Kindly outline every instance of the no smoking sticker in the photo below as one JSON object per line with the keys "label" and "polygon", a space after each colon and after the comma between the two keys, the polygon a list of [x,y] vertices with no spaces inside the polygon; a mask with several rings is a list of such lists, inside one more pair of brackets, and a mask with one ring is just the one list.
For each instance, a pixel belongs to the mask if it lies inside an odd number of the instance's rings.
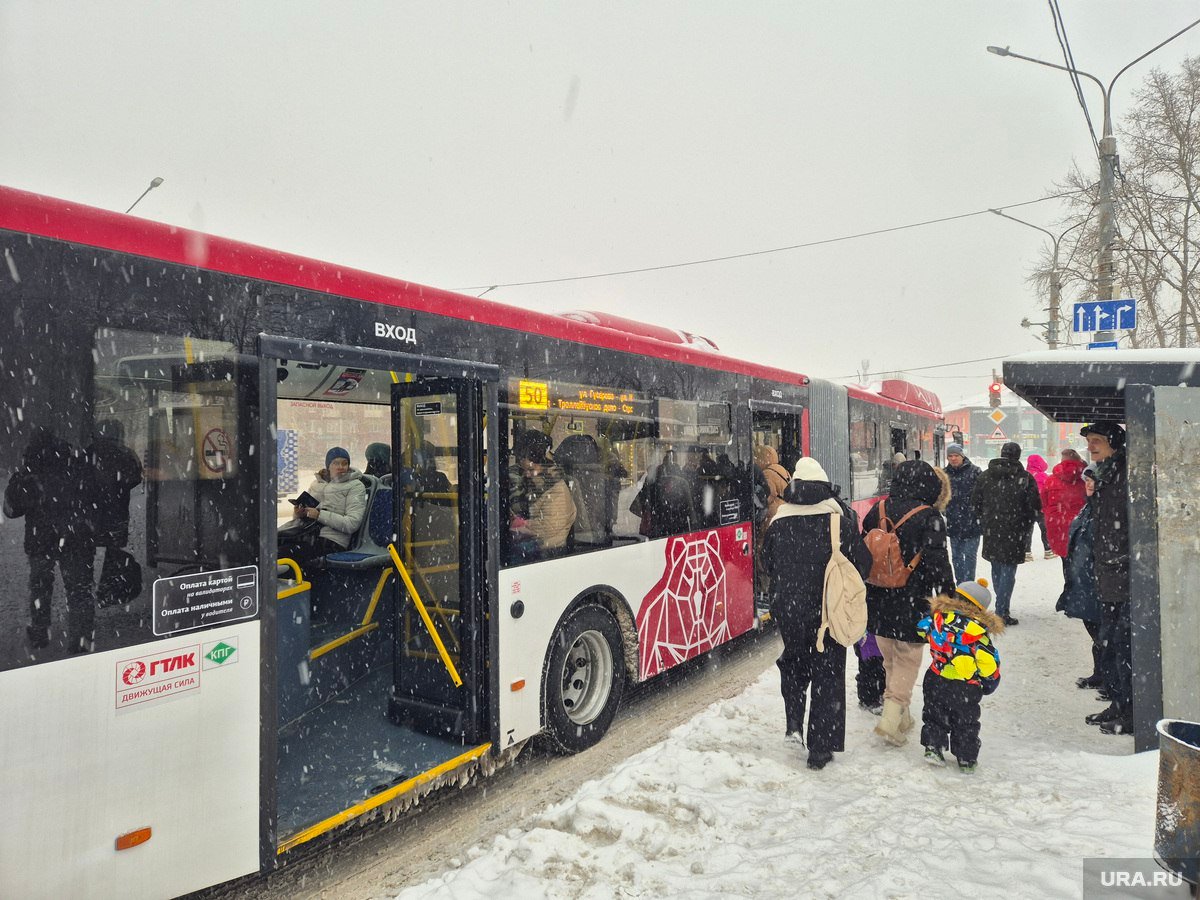
{"label": "no smoking sticker", "polygon": [[204,435],[202,452],[204,465],[210,472],[219,473],[226,471],[231,450],[231,443],[226,432],[220,428],[212,428]]}

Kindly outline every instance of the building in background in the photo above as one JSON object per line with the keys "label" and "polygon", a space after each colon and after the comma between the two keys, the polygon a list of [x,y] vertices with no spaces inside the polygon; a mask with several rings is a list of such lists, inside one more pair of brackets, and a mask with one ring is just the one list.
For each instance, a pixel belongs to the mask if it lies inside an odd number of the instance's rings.
{"label": "building in background", "polygon": [[1063,448],[1074,448],[1086,459],[1086,441],[1078,434],[1082,424],[1053,422],[1031,407],[1006,388],[999,390],[999,406],[991,406],[994,391],[989,386],[988,393],[968,404],[946,411],[944,415],[948,442],[952,440],[963,445],[969,457],[977,461],[997,458],[1004,443],[1014,441],[1021,445],[1023,458],[1032,452],[1042,455],[1053,469]]}

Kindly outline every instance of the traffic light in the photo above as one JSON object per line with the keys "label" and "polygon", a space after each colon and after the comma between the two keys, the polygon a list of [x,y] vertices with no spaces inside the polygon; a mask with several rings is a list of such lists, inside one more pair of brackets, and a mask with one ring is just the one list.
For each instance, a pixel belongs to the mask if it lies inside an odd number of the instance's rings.
{"label": "traffic light", "polygon": [[1001,398],[1002,382],[998,380],[993,380],[989,386],[989,405],[993,408],[998,408],[1001,404]]}

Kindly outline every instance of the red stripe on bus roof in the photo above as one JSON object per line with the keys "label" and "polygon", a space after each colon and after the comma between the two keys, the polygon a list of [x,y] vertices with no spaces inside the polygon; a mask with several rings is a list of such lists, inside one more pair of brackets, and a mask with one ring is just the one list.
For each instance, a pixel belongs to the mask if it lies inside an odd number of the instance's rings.
{"label": "red stripe on bus roof", "polygon": [[940,409],[936,411],[902,402],[889,397],[883,396],[862,386],[848,385],[847,389],[850,397],[871,402],[875,404],[894,408],[898,410],[912,413],[927,418],[932,418],[939,421],[943,418]]}
{"label": "red stripe on bus roof", "polygon": [[805,375],[709,352],[527,310],[499,302],[472,297],[278,251],[21,190],[0,186],[0,228],[94,247],[321,292],[617,350],[798,385],[809,382]]}

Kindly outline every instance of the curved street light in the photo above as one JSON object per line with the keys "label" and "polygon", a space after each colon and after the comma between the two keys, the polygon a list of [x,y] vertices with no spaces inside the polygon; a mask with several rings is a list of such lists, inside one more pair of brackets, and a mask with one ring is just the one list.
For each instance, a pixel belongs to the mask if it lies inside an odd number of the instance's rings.
{"label": "curved street light", "polygon": [[998,209],[990,209],[989,211],[999,216],[1034,229],[1050,237],[1053,245],[1052,265],[1048,311],[1049,315],[1049,323],[1030,323],[1028,319],[1023,319],[1021,325],[1027,328],[1032,324],[1047,325],[1047,343],[1050,350],[1057,349],[1059,342],[1060,317],[1061,273],[1059,265],[1059,250],[1062,239],[1070,232],[1087,223],[1085,219],[1071,226],[1056,237],[1051,231],[1008,214]]}
{"label": "curved street light", "polygon": [[1104,101],[1103,134],[1099,144],[1100,170],[1099,197],[1099,249],[1097,263],[1097,299],[1104,302],[1113,299],[1113,272],[1112,263],[1115,232],[1115,219],[1113,205],[1113,180],[1118,161],[1116,140],[1112,132],[1111,109],[1111,93],[1117,79],[1135,64],[1200,23],[1198,19],[1130,62],[1119,70],[1106,87],[1096,76],[1078,69],[1053,63],[1013,52],[1008,47],[988,46],[987,51],[995,55],[1019,59],[1088,78],[1100,87]]}
{"label": "curved street light", "polygon": [[161,185],[164,181],[164,178],[155,176],[151,181],[149,185],[130,206],[126,211],[126,215],[152,190]]}

